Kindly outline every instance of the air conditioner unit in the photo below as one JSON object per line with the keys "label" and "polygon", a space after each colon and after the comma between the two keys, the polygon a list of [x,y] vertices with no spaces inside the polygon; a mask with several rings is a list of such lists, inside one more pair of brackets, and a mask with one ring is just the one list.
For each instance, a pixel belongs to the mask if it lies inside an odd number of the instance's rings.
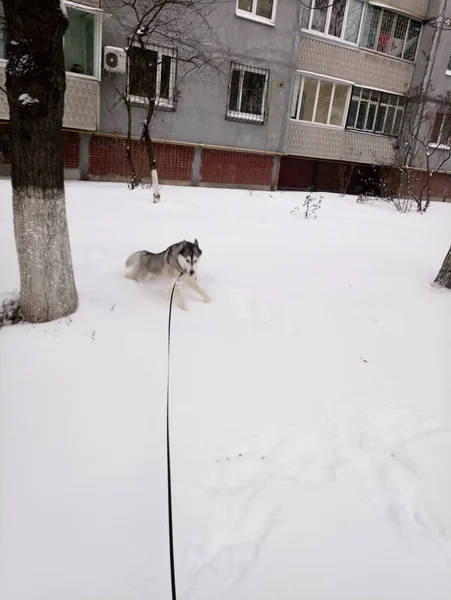
{"label": "air conditioner unit", "polygon": [[122,48],[107,46],[104,49],[104,55],[103,66],[104,70],[113,73],[126,73],[126,58],[127,58],[125,50]]}

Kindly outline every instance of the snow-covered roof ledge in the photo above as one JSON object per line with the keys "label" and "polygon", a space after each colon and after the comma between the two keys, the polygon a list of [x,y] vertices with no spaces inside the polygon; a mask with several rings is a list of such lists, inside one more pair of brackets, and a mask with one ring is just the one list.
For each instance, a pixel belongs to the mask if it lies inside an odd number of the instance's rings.
{"label": "snow-covered roof ledge", "polygon": [[101,11],[101,4],[102,4],[101,0],[76,0],[78,1],[65,0],[65,5],[74,8],[84,9],[82,8],[88,8],[96,10]]}

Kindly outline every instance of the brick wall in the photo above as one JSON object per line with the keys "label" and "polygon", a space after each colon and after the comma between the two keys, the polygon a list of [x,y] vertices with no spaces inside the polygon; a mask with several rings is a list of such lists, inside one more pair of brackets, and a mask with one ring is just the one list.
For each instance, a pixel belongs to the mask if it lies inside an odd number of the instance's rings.
{"label": "brick wall", "polygon": [[[202,148],[201,153],[200,182],[205,184],[246,185],[270,186],[273,166],[273,157],[261,154],[222,150],[217,150]],[[125,151],[125,139],[117,137],[91,136],[90,147],[89,174],[98,177],[130,177],[130,168]],[[180,181],[191,182],[193,175],[194,147],[172,144],[154,143],[155,153],[158,165],[159,179],[169,181]],[[149,178],[150,174],[145,147],[134,139],[131,144],[132,154],[136,168],[142,177]]]}
{"label": "brick wall", "polygon": [[[130,167],[126,154],[126,141],[122,138],[92,136],[90,143],[89,174],[97,176],[113,176],[126,177],[130,176]],[[194,147],[166,144],[161,144],[155,143],[154,148],[160,179],[171,180],[192,181],[192,166],[194,155]],[[135,167],[142,177],[150,178],[150,172],[145,146],[132,139],[131,148]]]}
{"label": "brick wall", "polygon": [[270,186],[271,182],[273,163],[273,156],[269,156],[261,154],[255,154],[233,151],[206,149],[202,149],[202,157],[200,175],[200,180],[204,183],[213,183],[237,185],[255,185]]}
{"label": "brick wall", "polygon": [[[63,137],[63,147],[64,167],[70,169],[78,169],[80,157],[80,137],[78,133],[65,131]],[[9,124],[0,124],[0,162],[10,164],[11,160],[11,146],[9,128]]]}
{"label": "brick wall", "polygon": [[80,137],[78,133],[64,131],[63,145],[64,167],[72,169],[78,169],[80,160]]}

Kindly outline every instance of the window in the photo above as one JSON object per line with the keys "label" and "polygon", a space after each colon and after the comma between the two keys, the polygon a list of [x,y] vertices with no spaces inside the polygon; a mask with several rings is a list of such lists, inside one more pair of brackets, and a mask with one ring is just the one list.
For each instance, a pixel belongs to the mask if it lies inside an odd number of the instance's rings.
{"label": "window", "polygon": [[338,127],[343,127],[344,116],[349,92],[349,85],[328,80],[319,79],[308,76],[301,76],[296,78],[291,110],[291,118],[296,120],[333,126]]}
{"label": "window", "polygon": [[4,27],[4,11],[2,3],[0,5],[0,59],[4,59],[5,57],[4,35],[5,34]]}
{"label": "window", "polygon": [[435,116],[434,123],[432,129],[430,141],[431,144],[444,147],[450,147],[451,129],[451,115],[438,112]]}
{"label": "window", "polygon": [[265,122],[266,112],[266,102],[269,74],[268,70],[232,63],[226,118],[230,120],[241,120],[250,122],[261,123]]}
{"label": "window", "polygon": [[236,14],[239,16],[243,16],[248,18],[252,18],[266,22],[274,22],[277,0],[237,0],[237,5]]}
{"label": "window", "polygon": [[301,27],[356,44],[358,39],[363,8],[363,2],[360,0],[327,0],[308,0],[305,4],[309,3],[310,8],[303,8],[302,23]]}
{"label": "window", "polygon": [[97,66],[96,54],[97,38],[97,23],[95,14],[67,7],[67,13],[69,25],[64,38],[65,70],[70,72],[92,76],[96,76]]}
{"label": "window", "polygon": [[129,67],[128,93],[131,101],[137,103],[146,104],[149,99],[155,99],[156,105],[160,107],[173,108],[174,104],[176,68],[176,51],[172,49],[151,45],[145,47],[131,46],[128,51]]}
{"label": "window", "polygon": [[421,22],[411,19],[407,17],[376,6],[369,5],[366,16],[362,42],[363,46],[391,56],[405,59],[413,62],[415,59],[421,27]]}
{"label": "window", "polygon": [[402,121],[405,101],[404,97],[396,94],[392,94],[359,87],[354,87],[352,92],[346,127],[352,129],[362,131],[395,136],[399,134]]}

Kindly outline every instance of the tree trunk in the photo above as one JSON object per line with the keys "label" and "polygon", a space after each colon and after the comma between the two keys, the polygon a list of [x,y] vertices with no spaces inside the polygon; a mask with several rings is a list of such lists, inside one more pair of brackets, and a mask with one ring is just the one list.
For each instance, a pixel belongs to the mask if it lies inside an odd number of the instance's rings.
{"label": "tree trunk", "polygon": [[143,124],[142,136],[145,142],[148,160],[149,165],[151,170],[151,184],[153,196],[153,202],[156,203],[160,202],[161,198],[160,195],[158,177],[156,161],[154,152],[153,143],[150,136],[148,123],[146,118]]}
{"label": "tree trunk", "polygon": [[62,125],[66,84],[63,47],[63,36],[69,24],[60,0],[3,0],[6,32],[6,84],[10,114],[14,227],[20,274],[20,304],[25,320],[32,322],[44,322],[70,315],[77,307],[77,296],[73,272],[65,204]]}
{"label": "tree trunk", "polygon": [[451,247],[450,247],[439,272],[435,280],[435,283],[446,288],[451,289]]}

